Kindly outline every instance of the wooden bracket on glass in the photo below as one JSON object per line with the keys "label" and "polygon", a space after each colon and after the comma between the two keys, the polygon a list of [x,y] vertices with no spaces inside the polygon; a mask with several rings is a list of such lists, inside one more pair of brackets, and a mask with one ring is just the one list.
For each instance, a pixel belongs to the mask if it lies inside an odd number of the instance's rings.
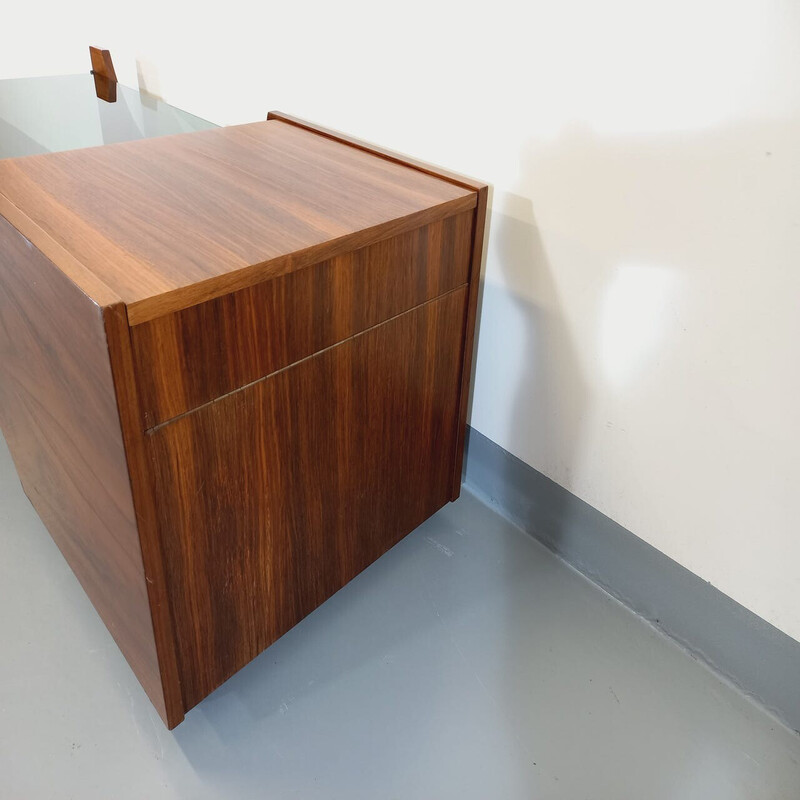
{"label": "wooden bracket on glass", "polygon": [[89,46],[92,69],[91,73],[94,77],[95,89],[98,98],[111,103],[116,102],[117,96],[117,79],[109,50],[102,50]]}

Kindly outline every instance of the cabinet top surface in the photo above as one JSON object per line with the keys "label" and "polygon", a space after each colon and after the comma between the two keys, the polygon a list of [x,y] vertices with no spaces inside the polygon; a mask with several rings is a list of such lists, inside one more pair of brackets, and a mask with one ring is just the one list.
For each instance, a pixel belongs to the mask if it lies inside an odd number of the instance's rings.
{"label": "cabinet top surface", "polygon": [[297,269],[476,205],[475,191],[284,121],[273,119],[265,122],[0,161],[0,212],[100,305],[125,302],[132,325],[285,272]]}

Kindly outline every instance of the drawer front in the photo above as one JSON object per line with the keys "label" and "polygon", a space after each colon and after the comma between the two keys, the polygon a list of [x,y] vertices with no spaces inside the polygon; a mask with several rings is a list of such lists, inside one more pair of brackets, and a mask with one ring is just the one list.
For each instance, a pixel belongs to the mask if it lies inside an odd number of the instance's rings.
{"label": "drawer front", "polygon": [[145,427],[150,428],[221,397],[467,282],[472,238],[473,212],[466,212],[315,265],[133,327],[132,340]]}
{"label": "drawer front", "polygon": [[294,625],[449,500],[455,456],[467,289],[457,289],[148,433],[158,511],[187,710]]}

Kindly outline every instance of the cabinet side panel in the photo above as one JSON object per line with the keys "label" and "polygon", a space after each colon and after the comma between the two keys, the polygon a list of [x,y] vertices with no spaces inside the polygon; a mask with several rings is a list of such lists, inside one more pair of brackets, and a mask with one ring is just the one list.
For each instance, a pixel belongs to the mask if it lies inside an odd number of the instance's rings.
{"label": "cabinet side panel", "polygon": [[164,704],[145,579],[106,338],[102,309],[76,287],[38,250],[0,216],[0,423],[26,493],[157,709],[165,717]]}
{"label": "cabinet side panel", "polygon": [[186,708],[193,706],[449,500],[455,454],[462,338],[467,295],[465,286],[388,321],[308,359],[148,433],[157,474],[156,489]]}

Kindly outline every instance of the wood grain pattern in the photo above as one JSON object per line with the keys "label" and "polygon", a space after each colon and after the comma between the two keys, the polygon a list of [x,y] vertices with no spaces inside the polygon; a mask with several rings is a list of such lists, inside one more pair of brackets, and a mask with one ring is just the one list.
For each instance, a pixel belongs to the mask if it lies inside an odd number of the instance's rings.
{"label": "wood grain pattern", "polygon": [[[119,296],[104,284],[79,261],[64,244],[58,242],[54,239],[0,192],[0,214],[30,241],[36,241],[36,248],[77,287],[98,305],[103,307],[121,302]],[[43,197],[39,204],[41,212],[46,215],[51,202]],[[81,231],[80,221],[75,219],[75,227]]]}
{"label": "wood grain pattern", "polygon": [[156,515],[152,470],[149,466],[145,435],[141,424],[142,414],[135,377],[130,329],[124,304],[119,303],[102,309],[119,416],[130,481],[155,642],[163,697],[163,708],[159,710],[168,728],[173,728],[184,719],[184,703],[180,683],[176,644],[168,596],[163,548]]}
{"label": "wood grain pattern", "polygon": [[0,422],[25,491],[160,714],[167,719],[142,558],[106,338],[103,311],[83,294],[49,261],[4,219],[0,223]]}
{"label": "wood grain pattern", "polygon": [[448,501],[451,488],[463,329],[468,291],[462,287],[149,433],[156,490],[187,710]]}
{"label": "wood grain pattern", "polygon": [[117,79],[109,50],[103,50],[93,47],[89,47],[92,68],[91,73],[94,78],[95,90],[98,98],[110,103],[117,102]]}
{"label": "wood grain pattern", "polygon": [[274,109],[268,113],[267,119],[280,121],[303,129],[332,140],[370,153],[395,163],[410,167],[426,174],[431,175],[475,192],[487,188],[485,182],[460,174],[398,152],[387,149],[381,146],[320,125]]}
{"label": "wood grain pattern", "polygon": [[473,213],[466,212],[362,249],[134,327],[132,337],[144,412],[144,424],[148,429],[284,367],[467,282],[472,244]]}
{"label": "wood grain pattern", "polygon": [[169,728],[181,721],[185,712],[459,492],[487,196],[486,185],[293,118],[273,114],[268,122],[152,140],[0,162],[0,420],[27,493]]}
{"label": "wood grain pattern", "polygon": [[[21,231],[38,247],[42,237],[54,243],[124,301],[132,325],[327,259],[475,207],[476,192],[277,120],[86,149],[0,161],[0,192],[20,213]],[[50,257],[59,259],[59,251],[53,247]],[[77,275],[78,285],[91,292]]]}
{"label": "wood grain pattern", "polygon": [[483,261],[483,249],[487,219],[489,187],[485,182],[436,166],[311,122],[279,111],[270,111],[267,118],[288,124],[411,168],[476,192],[477,198],[472,235],[472,249],[469,276],[470,286],[467,317],[465,323],[463,346],[464,363],[460,380],[460,392],[458,426],[458,438],[451,499],[455,501],[459,497],[463,474],[463,458],[474,353],[474,340],[480,279]]}
{"label": "wood grain pattern", "polygon": [[475,212],[472,236],[472,248],[469,279],[469,293],[467,313],[465,321],[463,344],[463,361],[459,392],[460,392],[457,424],[458,428],[451,500],[456,500],[459,496],[463,478],[463,462],[471,380],[473,368],[474,343],[479,289],[483,257],[484,236],[487,223],[488,187],[484,185],[479,189],[477,207]]}

